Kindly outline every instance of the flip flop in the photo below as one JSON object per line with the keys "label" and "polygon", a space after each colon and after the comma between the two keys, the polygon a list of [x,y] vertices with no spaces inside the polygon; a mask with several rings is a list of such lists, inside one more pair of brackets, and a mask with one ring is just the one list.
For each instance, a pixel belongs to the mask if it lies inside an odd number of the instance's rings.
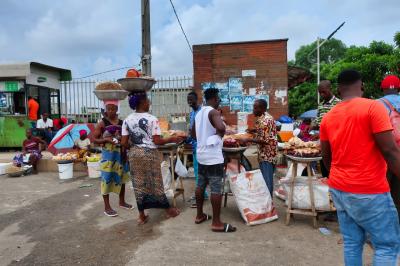
{"label": "flip flop", "polygon": [[126,205],[119,205],[119,207],[127,210],[133,210],[135,207],[132,205],[128,204]]}
{"label": "flip flop", "polygon": [[213,232],[228,233],[235,232],[236,230],[236,228],[232,226],[232,225],[228,223],[224,223],[224,228],[222,229],[212,229]]}
{"label": "flip flop", "polygon": [[147,223],[149,219],[149,215],[146,215],[144,220],[140,219],[137,219],[138,226],[139,225],[143,225]]}
{"label": "flip flop", "polygon": [[114,217],[118,216],[118,213],[116,211],[112,211],[109,213],[105,211],[104,210],[104,214],[109,217]]}
{"label": "flip flop", "polygon": [[208,221],[212,219],[212,216],[207,214],[204,214],[203,219],[199,220],[200,221],[195,221],[195,224],[200,224],[204,222]]}

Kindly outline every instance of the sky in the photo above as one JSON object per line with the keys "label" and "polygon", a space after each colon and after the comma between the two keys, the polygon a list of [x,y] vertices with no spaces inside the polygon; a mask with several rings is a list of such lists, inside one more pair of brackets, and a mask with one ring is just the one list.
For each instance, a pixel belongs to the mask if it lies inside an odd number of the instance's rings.
{"label": "sky", "polygon": [[[140,63],[141,41],[140,0],[65,0],[61,1],[49,0],[0,0],[0,63],[5,63],[35,61],[60,67],[71,69],[74,79],[113,69],[129,66],[136,66]],[[288,38],[288,60],[294,59],[295,51],[302,45],[310,43],[318,37],[326,37],[345,20],[345,26],[334,36],[348,45],[367,45],[373,40],[381,40],[393,44],[394,33],[400,30],[400,0],[311,0],[307,1],[289,0],[173,0],[181,21],[191,44],[196,44]],[[193,75],[192,56],[171,7],[169,0],[150,0],[151,16],[152,70],[154,77]],[[126,69],[92,77],[101,80],[121,77],[125,75]]]}

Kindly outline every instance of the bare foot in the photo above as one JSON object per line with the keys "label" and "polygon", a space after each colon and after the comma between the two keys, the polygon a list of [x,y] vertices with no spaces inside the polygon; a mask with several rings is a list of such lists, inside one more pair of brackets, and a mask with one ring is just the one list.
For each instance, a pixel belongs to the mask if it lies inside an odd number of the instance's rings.
{"label": "bare foot", "polygon": [[170,208],[166,210],[167,216],[167,218],[173,218],[179,215],[180,214],[180,210],[176,208]]}
{"label": "bare foot", "polygon": [[149,216],[147,215],[143,215],[145,216],[140,215],[138,219],[137,218],[138,225],[144,225],[149,220]]}

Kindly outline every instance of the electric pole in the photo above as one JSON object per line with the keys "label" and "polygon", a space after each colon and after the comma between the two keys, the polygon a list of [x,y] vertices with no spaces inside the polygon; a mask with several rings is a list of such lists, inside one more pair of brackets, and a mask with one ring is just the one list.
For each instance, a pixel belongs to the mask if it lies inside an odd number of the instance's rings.
{"label": "electric pole", "polygon": [[142,73],[147,76],[151,76],[151,46],[150,25],[150,0],[141,0],[141,14],[142,36],[142,54],[141,61],[142,69]]}

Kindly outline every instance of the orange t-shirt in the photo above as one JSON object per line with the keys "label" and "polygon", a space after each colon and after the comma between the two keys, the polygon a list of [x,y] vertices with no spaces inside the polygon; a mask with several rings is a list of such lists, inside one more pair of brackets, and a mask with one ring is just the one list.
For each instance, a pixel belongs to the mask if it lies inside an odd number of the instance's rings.
{"label": "orange t-shirt", "polygon": [[38,120],[38,115],[39,105],[34,99],[30,99],[28,102],[28,116],[29,120],[35,121]]}
{"label": "orange t-shirt", "polygon": [[390,191],[386,176],[387,165],[379,149],[374,140],[373,134],[393,130],[387,111],[382,103],[373,100],[361,98],[356,98],[346,101],[340,102],[326,114],[323,118],[320,129],[320,137],[321,141],[328,141],[330,144],[332,156],[331,168],[328,182],[330,187],[345,192],[359,194],[376,194],[388,192]]}

